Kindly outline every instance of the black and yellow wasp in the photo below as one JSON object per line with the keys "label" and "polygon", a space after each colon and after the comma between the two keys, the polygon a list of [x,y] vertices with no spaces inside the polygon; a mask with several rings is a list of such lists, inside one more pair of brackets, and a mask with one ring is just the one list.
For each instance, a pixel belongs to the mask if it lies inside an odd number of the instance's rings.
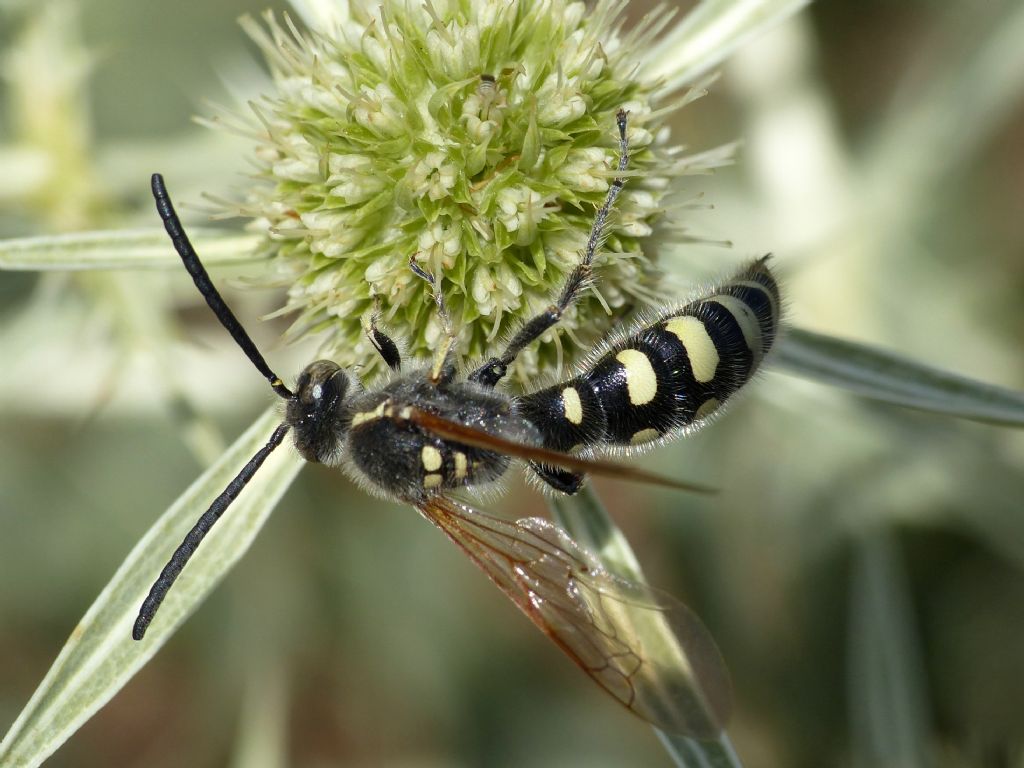
{"label": "black and yellow wasp", "polygon": [[487,486],[505,475],[514,459],[529,461],[529,470],[557,493],[576,493],[589,472],[695,490],[694,486],[597,457],[604,449],[625,452],[696,429],[752,376],[771,347],[779,324],[779,292],[764,258],[755,261],[702,298],[662,311],[659,315],[603,342],[573,376],[554,386],[515,396],[496,388],[519,353],[556,323],[593,281],[593,262],[628,165],[627,114],[617,114],[620,155],[615,178],[597,214],[586,246],[553,304],[524,324],[500,353],[462,377],[455,359],[456,336],[435,277],[411,262],[411,270],[430,283],[445,335],[431,364],[406,366],[394,341],[371,322],[366,333],[392,372],[384,383],[369,389],[331,360],[317,360],[302,370],[292,391],[271,369],[213,285],[181,225],[159,173],[152,177],[152,192],[165,227],[188,272],[214,313],[285,404],[283,422],[199,520],[160,574],[140,610],[132,636],[141,640],[170,587],[207,533],[290,430],[297,450],[305,460],[340,468],[371,492],[412,506],[456,543],[534,622],[600,686],[637,715],[668,731],[709,737],[720,729],[728,711],[728,677],[712,640],[694,615],[671,597],[612,575],[560,528],[537,517],[509,522],[486,515],[452,497],[452,492]]}

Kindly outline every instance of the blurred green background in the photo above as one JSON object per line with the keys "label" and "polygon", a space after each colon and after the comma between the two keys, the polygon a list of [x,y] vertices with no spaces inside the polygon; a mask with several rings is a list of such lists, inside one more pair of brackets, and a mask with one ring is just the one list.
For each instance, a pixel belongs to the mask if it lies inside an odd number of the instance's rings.
{"label": "blurred green background", "polygon": [[[737,706],[729,734],[746,766],[894,765],[1024,765],[1024,434],[878,405],[788,375],[775,367],[712,428],[642,460],[655,470],[675,470],[723,489],[713,501],[600,482],[601,495],[635,547],[653,583],[683,598],[705,619],[731,668]],[[1024,15],[1018,3],[828,1],[740,49],[709,96],[680,113],[675,136],[695,149],[742,138],[738,165],[687,183],[716,208],[694,213],[692,228],[733,248],[694,246],[666,263],[681,288],[757,252],[775,251],[794,325],[871,343],[985,381],[1024,390]],[[597,692],[457,551],[410,510],[371,500],[334,472],[310,467],[290,491],[248,556],[157,658],[49,761],[52,766],[659,766],[671,764],[650,730]],[[77,621],[134,543],[225,441],[233,439],[271,398],[179,273],[2,274],[0,291],[0,730],[15,719]],[[154,225],[147,175],[164,171],[177,198],[202,205],[201,192],[226,195],[245,186],[247,143],[190,123],[191,116],[259,86],[257,56],[234,19],[265,8],[239,0],[162,5],[116,0],[38,4],[3,0],[0,20],[0,236]],[[297,371],[314,351],[276,343],[284,324],[254,320],[279,305],[277,293],[228,290],[228,300],[280,371]],[[517,479],[498,507],[509,517],[545,514],[543,499]],[[239,287],[255,267],[216,271],[216,281]],[[204,222],[195,206],[185,220]]]}

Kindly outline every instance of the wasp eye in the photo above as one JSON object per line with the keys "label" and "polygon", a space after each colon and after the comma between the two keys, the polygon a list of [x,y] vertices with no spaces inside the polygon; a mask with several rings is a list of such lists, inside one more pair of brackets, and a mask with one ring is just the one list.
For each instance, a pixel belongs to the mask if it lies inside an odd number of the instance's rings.
{"label": "wasp eye", "polygon": [[348,378],[340,368],[327,379],[323,382],[319,383],[314,386],[313,397],[323,403],[332,403],[343,397],[348,387]]}
{"label": "wasp eye", "polygon": [[296,395],[298,400],[308,406],[319,407],[333,403],[339,398],[344,396],[348,386],[348,379],[342,369],[332,361],[324,360],[319,360],[307,366],[299,376],[296,388]]}

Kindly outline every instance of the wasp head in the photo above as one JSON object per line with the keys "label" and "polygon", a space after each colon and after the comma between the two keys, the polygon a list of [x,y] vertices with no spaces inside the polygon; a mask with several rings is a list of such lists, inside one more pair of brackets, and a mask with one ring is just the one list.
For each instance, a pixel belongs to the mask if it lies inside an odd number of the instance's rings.
{"label": "wasp head", "polygon": [[285,421],[294,431],[294,442],[297,450],[307,461],[332,465],[337,463],[347,423],[346,397],[350,384],[349,377],[343,369],[332,361],[318,360],[306,366],[298,377],[294,395],[287,401]]}

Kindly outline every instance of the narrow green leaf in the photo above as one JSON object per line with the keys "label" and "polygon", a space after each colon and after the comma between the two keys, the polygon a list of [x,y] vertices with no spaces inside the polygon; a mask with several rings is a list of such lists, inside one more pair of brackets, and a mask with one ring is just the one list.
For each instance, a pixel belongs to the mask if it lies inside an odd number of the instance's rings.
{"label": "narrow green leaf", "polygon": [[701,741],[673,734],[670,734],[654,729],[677,768],[742,768],[742,764],[725,731],[714,741]]}
{"label": "narrow green leaf", "polygon": [[796,375],[845,389],[865,397],[909,408],[999,425],[1019,427],[1024,426],[1024,393],[984,383],[915,362],[890,351],[803,330],[791,329],[781,341],[777,358],[782,366]]}
{"label": "narrow green leaf", "polygon": [[573,496],[560,495],[548,497],[554,519],[566,530],[575,541],[598,557],[612,573],[629,580],[645,583],[641,567],[625,536],[615,524],[591,485],[587,484],[579,493]]}
{"label": "narrow green leaf", "polygon": [[[625,536],[610,517],[593,488],[588,484],[575,496],[552,496],[547,499],[553,518],[576,542],[596,555],[612,573],[622,578],[639,583],[646,583],[640,565]],[[724,730],[715,740],[701,740],[670,733],[653,728],[674,762],[680,768],[743,768]]]}
{"label": "narrow green leaf", "polygon": [[30,768],[40,764],[131,679],[166,641],[245,551],[302,465],[295,453],[285,446],[273,454],[209,534],[172,589],[144,640],[136,643],[131,637],[132,625],[143,600],[161,568],[196,520],[254,453],[266,442],[280,418],[276,407],[269,409],[231,446],[221,459],[192,484],[143,536],[71,634],[52,667],[0,745],[0,764],[7,768]]}
{"label": "narrow green leaf", "polygon": [[[180,261],[163,228],[137,230],[97,231],[0,240],[0,270],[61,271],[75,270],[156,269],[180,268]],[[255,261],[260,258],[254,254],[260,236],[234,234],[214,229],[195,228],[189,230],[189,236],[207,266]]]}
{"label": "narrow green leaf", "polygon": [[262,657],[259,653],[249,665],[247,684],[242,704],[231,768],[285,768],[288,764],[287,754],[288,714],[288,686],[284,669],[278,660]]}
{"label": "narrow green leaf", "polygon": [[929,736],[926,723],[927,702],[923,664],[916,635],[908,585],[898,550],[888,531],[873,531],[864,535],[856,544],[851,590],[849,632],[849,678],[851,730],[857,764],[867,766],[886,765],[919,768],[930,764],[928,745],[935,742]]}

